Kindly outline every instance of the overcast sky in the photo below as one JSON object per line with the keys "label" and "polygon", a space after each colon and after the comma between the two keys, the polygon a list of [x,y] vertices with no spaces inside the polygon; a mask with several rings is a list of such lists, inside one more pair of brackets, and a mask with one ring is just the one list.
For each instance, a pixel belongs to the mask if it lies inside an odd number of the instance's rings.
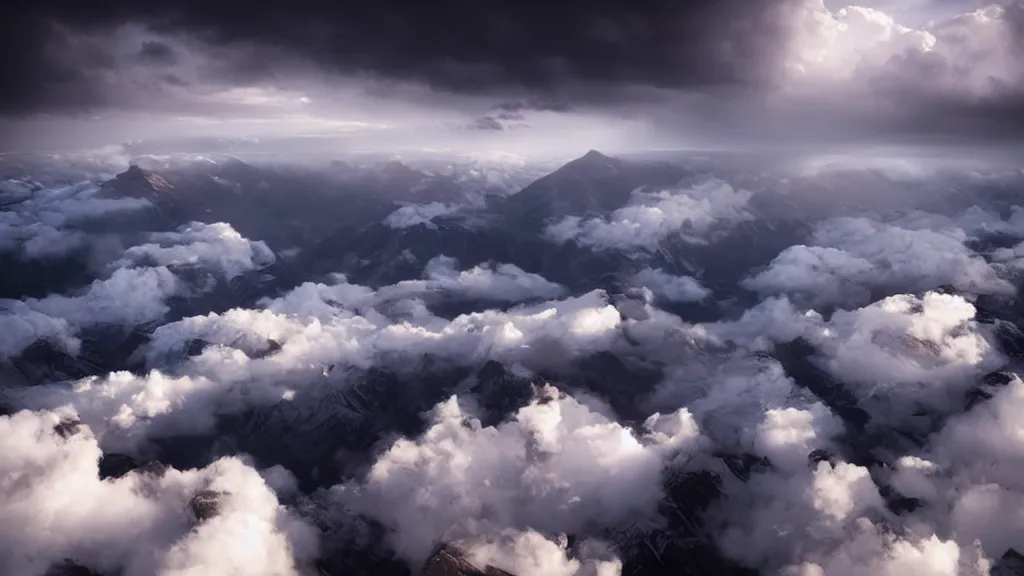
{"label": "overcast sky", "polygon": [[336,137],[348,147],[466,147],[516,150],[605,149],[868,142],[979,143],[1014,141],[1024,136],[1024,8],[1019,1],[933,0],[862,0],[863,6],[847,6],[840,0],[568,0],[546,3],[482,0],[336,2],[301,0],[266,5],[188,0],[137,2],[44,0],[23,5],[0,22],[0,60],[5,88],[0,93],[0,149],[5,151],[103,146],[133,140],[197,135],[262,137],[305,134]]}

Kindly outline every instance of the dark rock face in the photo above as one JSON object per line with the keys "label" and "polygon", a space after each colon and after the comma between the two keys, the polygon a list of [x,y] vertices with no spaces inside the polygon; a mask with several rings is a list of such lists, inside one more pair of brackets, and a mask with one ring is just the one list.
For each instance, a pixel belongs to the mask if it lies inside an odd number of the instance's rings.
{"label": "dark rock face", "polygon": [[870,419],[868,413],[859,407],[856,397],[839,382],[826,372],[813,363],[812,358],[815,353],[814,347],[804,339],[799,338],[793,341],[775,346],[774,356],[797,385],[810,391],[838,415],[853,430],[862,432]]}
{"label": "dark rock face", "polygon": [[137,462],[130,456],[123,454],[112,453],[114,454],[104,454],[99,461],[99,475],[101,479],[114,478],[119,478],[124,476],[137,468]]}
{"label": "dark rock face", "polygon": [[0,275],[0,298],[9,298],[16,299],[26,297],[42,298],[53,292],[64,292],[78,286],[85,285],[93,279],[94,271],[90,269],[88,262],[82,253],[74,252],[64,258],[34,259],[22,258],[18,252],[0,252],[0,270],[18,270],[17,274],[7,273]]}
{"label": "dark rock face", "polygon": [[70,438],[79,432],[81,425],[81,421],[76,419],[64,419],[54,426],[54,432],[63,438],[66,439]]}
{"label": "dark rock face", "polygon": [[736,478],[744,482],[748,481],[753,473],[759,472],[769,469],[771,465],[767,458],[759,457],[749,454],[744,454],[740,455],[722,455],[721,459],[728,469]]}
{"label": "dark rock face", "polygon": [[70,354],[59,345],[47,340],[38,340],[23,351],[17,356],[10,358],[5,362],[0,359],[0,373],[5,368],[10,371],[21,381],[29,385],[35,385],[51,382],[82,378],[92,373],[92,367],[88,359],[76,357]]}
{"label": "dark rock face", "polygon": [[[396,433],[413,438],[422,433],[426,425],[423,414],[451,394],[455,386],[471,374],[468,368],[437,366],[425,360],[407,374],[385,370],[347,371],[325,366],[324,373],[335,385],[309,386],[291,401],[223,418],[220,434],[235,441],[238,449],[254,456],[258,461],[281,464],[297,476],[303,489],[311,489],[335,482],[348,470],[367,463],[367,456],[375,444]],[[494,391],[493,398],[498,408],[508,401],[500,389]]]}
{"label": "dark rock face", "polygon": [[70,560],[66,560],[61,563],[50,567],[47,571],[44,576],[105,576],[101,574]]}
{"label": "dark rock face", "polygon": [[463,552],[453,546],[446,544],[440,544],[424,564],[418,576],[516,576],[508,572],[489,566],[481,570],[467,561]]}
{"label": "dark rock face", "polygon": [[168,196],[176,195],[175,188],[160,174],[144,170],[134,163],[124,172],[116,176],[113,180],[106,183],[104,192],[112,196],[142,198],[152,200],[158,200]]}
{"label": "dark rock face", "polygon": [[637,399],[652,391],[661,378],[661,372],[657,368],[633,362],[629,362],[608,351],[602,351],[578,359],[564,374],[553,374],[549,379],[556,382],[563,380],[568,387],[588,390],[606,400],[620,417],[628,422],[637,423],[642,422],[646,415],[638,408]]}
{"label": "dark rock face", "polygon": [[116,478],[120,478],[134,471],[140,474],[149,475],[160,477],[164,475],[169,467],[158,461],[151,461],[141,463],[129,455],[117,453],[111,453],[102,455],[99,464],[99,475],[101,479]]}
{"label": "dark rock face", "polygon": [[198,522],[202,522],[214,517],[219,513],[220,507],[220,501],[225,495],[219,492],[211,490],[202,490],[193,495],[189,503],[190,509]]}
{"label": "dark rock face", "polygon": [[665,494],[660,509],[668,527],[645,533],[625,533],[613,538],[618,544],[623,557],[623,574],[665,576],[682,574],[696,576],[708,574],[718,574],[728,576],[756,576],[757,572],[738,566],[724,558],[712,542],[707,532],[703,518],[704,514],[715,501],[723,496],[723,483],[718,474],[708,471],[672,474],[665,480]]}
{"label": "dark rock face", "polygon": [[674,186],[686,177],[692,176],[692,172],[675,165],[665,163],[635,162],[612,158],[593,150],[585,155],[568,163],[554,172],[537,180],[509,199],[509,211],[525,222],[531,223],[531,230],[538,230],[548,220],[566,216],[609,212],[628,204],[633,191],[643,186],[656,187]]}
{"label": "dark rock face", "polygon": [[882,486],[879,491],[887,506],[894,514],[901,515],[913,513],[924,504],[920,499],[903,496],[889,486]]}
{"label": "dark rock face", "polygon": [[1017,324],[1004,321],[998,323],[996,334],[997,341],[1007,355],[1016,360],[1024,360],[1024,333]]}
{"label": "dark rock face", "polygon": [[992,568],[991,572],[991,576],[1024,576],[1024,555],[1011,548],[999,560]]}
{"label": "dark rock face", "polygon": [[809,463],[812,467],[816,467],[821,462],[825,462],[834,467],[836,463],[835,456],[825,449],[815,449],[808,456]]}
{"label": "dark rock face", "polygon": [[476,374],[477,383],[472,390],[476,395],[486,413],[481,421],[484,426],[493,426],[528,404],[534,395],[535,387],[543,383],[542,378],[517,375],[504,365],[495,361],[488,361]]}

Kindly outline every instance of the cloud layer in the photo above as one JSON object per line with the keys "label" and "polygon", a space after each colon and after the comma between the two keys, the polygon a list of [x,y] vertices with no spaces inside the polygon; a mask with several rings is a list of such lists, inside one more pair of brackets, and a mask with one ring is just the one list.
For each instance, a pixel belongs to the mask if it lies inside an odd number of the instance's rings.
{"label": "cloud layer", "polygon": [[698,243],[720,222],[729,223],[751,218],[745,209],[750,196],[748,192],[735,190],[724,182],[712,180],[689,189],[653,192],[635,191],[633,204],[614,211],[607,219],[570,216],[550,225],[546,230],[546,237],[555,242],[575,241],[581,245],[603,250],[610,249],[655,251],[660,242],[670,237],[678,237]]}
{"label": "cloud layer", "polygon": [[123,573],[127,575],[208,573],[223,574],[241,569],[252,574],[299,574],[305,572],[316,551],[315,530],[283,508],[257,471],[235,458],[222,459],[200,470],[165,470],[150,473],[135,471],[117,479],[99,479],[100,449],[87,427],[68,423],[73,415],[44,412],[21,412],[0,418],[2,451],[0,477],[4,479],[0,506],[4,519],[0,549],[0,567],[9,574],[39,574],[68,560],[94,571]]}
{"label": "cloud layer", "polygon": [[[645,562],[702,566],[711,574],[740,566],[766,574],[993,576],[993,565],[1024,539],[1024,483],[1018,478],[1024,455],[1017,415],[1024,407],[1024,384],[1016,373],[1021,352],[1018,253],[1024,230],[1014,188],[1006,195],[988,179],[953,210],[940,198],[920,209],[792,222],[805,212],[800,195],[754,195],[714,179],[684,190],[634,192],[634,202],[617,210],[579,217],[560,250],[543,240],[566,221],[528,232],[543,251],[474,265],[440,253],[420,263],[419,278],[366,286],[339,272],[323,276],[303,269],[300,257],[279,261],[264,242],[243,237],[229,223],[192,223],[139,234],[92,280],[60,293],[4,300],[0,327],[0,572],[35,574],[70,563],[104,574],[312,574],[352,563],[417,570],[441,542],[460,549],[470,561],[523,575],[612,575],[642,571]],[[55,202],[52,190],[37,193],[46,211],[21,209],[37,192],[21,191],[11,211],[63,224],[76,213],[107,214],[111,206],[80,208],[84,187]],[[84,363],[106,333],[135,342],[83,373],[64,374],[41,338]],[[541,274],[590,258],[597,280],[578,292]],[[409,231],[380,224],[391,205],[383,201],[370,226],[393,241],[382,258],[401,257]],[[735,239],[772,248],[751,264],[732,248]],[[781,196],[792,211],[776,217],[758,212]],[[13,376],[30,367],[45,375],[23,387]],[[418,229],[416,239],[465,231]],[[239,284],[254,293],[230,300]]]}

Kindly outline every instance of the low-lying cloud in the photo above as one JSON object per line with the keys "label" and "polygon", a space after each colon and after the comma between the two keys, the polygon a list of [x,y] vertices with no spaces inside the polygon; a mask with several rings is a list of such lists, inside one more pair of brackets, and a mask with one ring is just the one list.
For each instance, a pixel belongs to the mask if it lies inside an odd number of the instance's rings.
{"label": "low-lying cloud", "polygon": [[194,222],[173,232],[154,233],[149,237],[150,242],[132,247],[125,251],[121,265],[130,262],[162,266],[197,266],[218,271],[230,279],[243,273],[270,265],[275,261],[275,255],[263,241],[249,241],[226,223],[205,224]]}
{"label": "low-lying cloud", "polygon": [[[765,270],[746,280],[742,286],[764,294],[783,293],[792,295],[814,305],[828,305],[846,302],[866,303],[876,293],[917,292],[947,285],[963,291],[980,294],[1013,295],[1016,287],[980,254],[965,246],[965,242],[983,232],[1021,231],[1012,223],[1003,222],[997,218],[971,221],[968,213],[962,228],[950,220],[928,215],[917,215],[903,222],[885,223],[862,217],[832,219],[819,224],[811,238],[811,245],[791,246],[773,260]],[[921,227],[926,222],[931,226]]]}
{"label": "low-lying cloud", "polygon": [[0,251],[12,251],[27,259],[46,259],[64,257],[88,245],[88,233],[80,229],[80,225],[114,215],[139,211],[151,206],[147,200],[132,198],[106,198],[99,196],[100,188],[95,184],[87,181],[65,187],[48,188],[29,182],[10,182],[0,188],[0,200],[4,205],[4,209],[0,214]]}
{"label": "low-lying cloud", "polygon": [[423,224],[434,229],[437,225],[433,223],[433,219],[454,214],[459,211],[459,207],[438,202],[433,202],[426,204],[411,204],[403,206],[387,216],[383,222],[388,226],[395,229],[407,228]]}
{"label": "low-lying cloud", "polygon": [[[375,562],[395,558],[415,570],[441,542],[460,548],[471,561],[522,575],[615,575],[634,569],[639,550],[670,554],[679,538],[692,550],[767,574],[987,576],[1000,558],[1024,539],[1024,485],[1018,477],[1024,456],[1016,415],[1024,408],[1024,384],[1015,371],[1020,339],[1014,329],[1021,238],[1021,209],[916,212],[826,219],[812,224],[807,240],[745,274],[747,293],[722,297],[713,266],[686,276],[660,258],[673,247],[682,256],[723,231],[745,235],[751,196],[714,180],[690,190],[635,194],[635,203],[613,212],[557,223],[547,231],[592,250],[568,252],[615,263],[603,288],[581,293],[549,280],[522,261],[463,262],[439,253],[425,263],[421,278],[371,287],[339,274],[276,288],[233,308],[176,306],[210,287],[188,274],[198,269],[217,281],[276,273],[274,254],[259,240],[245,238],[226,223],[192,223],[172,231],[145,233],[95,280],[63,293],[3,301],[0,316],[0,367],[42,338],[77,356],[90,329],[148,327],[123,368],[0,390],[0,573],[35,574],[68,561],[102,574],[310,574],[338,548],[350,558],[370,539]],[[194,465],[149,465],[108,478],[110,460],[173,460],[175,442],[201,445]],[[236,449],[259,434],[286,436],[287,463],[257,442]],[[718,311],[714,321],[698,321],[684,310]],[[700,490],[687,485],[692,473],[708,480]],[[396,222],[431,216],[412,209]],[[409,420],[392,430],[393,410]]]}
{"label": "low-lying cloud", "polygon": [[660,242],[670,237],[678,237],[690,242],[706,241],[705,235],[721,222],[727,224],[751,218],[746,208],[751,193],[735,190],[727,183],[714,180],[685,190],[664,190],[657,192],[635,191],[632,204],[614,211],[607,219],[569,216],[549,226],[544,232],[549,240],[562,243],[570,241],[599,250],[656,250]]}
{"label": "low-lying cloud", "polygon": [[196,470],[133,471],[120,478],[100,479],[101,450],[88,427],[73,423],[74,413],[22,412],[0,418],[0,478],[4,479],[0,493],[0,535],[0,569],[9,574],[37,574],[68,561],[94,571],[130,575],[184,575],[198,571],[221,574],[243,569],[247,574],[305,574],[317,552],[315,529],[281,506],[258,472],[236,458],[226,458]]}
{"label": "low-lying cloud", "polygon": [[[363,481],[334,487],[332,496],[354,510],[375,517],[391,529],[392,544],[398,554],[414,563],[423,561],[439,538],[478,541],[501,536],[504,530],[535,531],[554,536],[651,517],[661,497],[662,470],[668,461],[684,460],[701,445],[698,427],[685,409],[671,415],[652,415],[642,431],[633,432],[580,402],[549,388],[538,391],[541,399],[518,411],[511,420],[494,427],[484,427],[453,398],[435,407],[430,427],[419,439],[398,441],[377,460]],[[506,570],[522,566],[496,566]]]}

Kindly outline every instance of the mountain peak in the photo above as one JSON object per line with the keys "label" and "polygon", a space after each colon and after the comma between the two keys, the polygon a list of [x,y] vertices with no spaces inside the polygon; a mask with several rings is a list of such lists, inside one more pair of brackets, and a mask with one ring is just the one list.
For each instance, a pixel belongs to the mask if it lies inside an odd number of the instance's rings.
{"label": "mountain peak", "polygon": [[467,560],[463,551],[446,543],[441,543],[433,552],[419,572],[420,576],[516,576],[508,572],[489,565],[481,571]]}
{"label": "mountain peak", "polygon": [[582,156],[568,162],[557,172],[569,169],[570,171],[583,169],[586,170],[606,170],[618,167],[621,163],[616,159],[608,156],[596,150],[592,149]]}
{"label": "mountain peak", "polygon": [[594,149],[590,149],[588,152],[578,159],[579,160],[590,162],[600,162],[605,163],[610,162],[614,162],[614,159]]}
{"label": "mountain peak", "polygon": [[112,187],[117,194],[123,196],[144,197],[160,193],[169,193],[174,188],[166,179],[156,173],[145,170],[136,164],[131,164],[127,170],[117,175],[111,183]]}

